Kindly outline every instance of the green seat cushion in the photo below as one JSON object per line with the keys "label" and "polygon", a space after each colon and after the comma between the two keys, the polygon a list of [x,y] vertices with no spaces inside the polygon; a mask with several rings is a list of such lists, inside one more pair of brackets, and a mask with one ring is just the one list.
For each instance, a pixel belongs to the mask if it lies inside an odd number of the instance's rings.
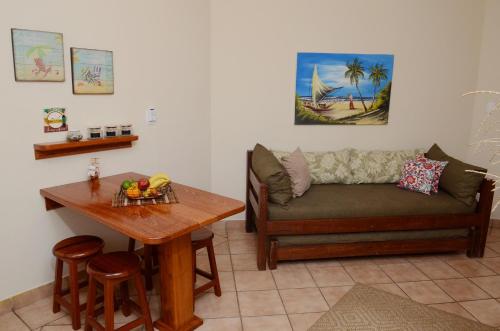
{"label": "green seat cushion", "polygon": [[373,242],[397,240],[408,240],[448,238],[464,238],[468,236],[469,230],[467,229],[442,229],[438,230],[399,231],[381,232],[352,233],[332,234],[310,235],[277,236],[280,246],[310,245],[317,244],[352,243],[359,242]]}
{"label": "green seat cushion", "polygon": [[285,205],[292,197],[292,191],[291,180],[283,166],[270,151],[258,143],[254,148],[251,161],[253,170],[261,182],[268,184],[268,190],[269,200],[280,205]]}
{"label": "green seat cushion", "polygon": [[475,204],[469,206],[454,198],[449,194],[443,191],[430,196],[401,189],[392,184],[315,184],[301,197],[290,200],[287,206],[282,206],[269,202],[269,220],[298,219],[350,218],[356,217],[396,216],[450,214],[473,213],[475,209]]}
{"label": "green seat cushion", "polygon": [[435,143],[426,154],[426,157],[433,160],[444,161],[449,161],[440,178],[439,186],[458,200],[459,200],[466,204],[471,205],[475,202],[475,198],[479,188],[485,176],[482,174],[468,172],[465,170],[473,170],[483,172],[485,173],[487,170],[483,168],[468,164],[449,156]]}

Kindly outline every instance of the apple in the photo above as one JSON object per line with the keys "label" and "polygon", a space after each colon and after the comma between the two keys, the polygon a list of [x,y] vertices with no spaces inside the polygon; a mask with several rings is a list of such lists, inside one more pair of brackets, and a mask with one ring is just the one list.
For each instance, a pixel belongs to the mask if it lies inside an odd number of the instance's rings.
{"label": "apple", "polygon": [[143,178],[138,181],[138,187],[141,191],[145,191],[147,188],[148,190],[148,188],[150,184],[148,179],[144,178]]}

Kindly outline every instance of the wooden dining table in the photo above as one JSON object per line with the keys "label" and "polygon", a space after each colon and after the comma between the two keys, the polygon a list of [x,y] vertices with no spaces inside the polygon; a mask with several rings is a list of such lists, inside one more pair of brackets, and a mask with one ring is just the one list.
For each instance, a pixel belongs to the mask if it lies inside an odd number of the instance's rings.
{"label": "wooden dining table", "polygon": [[59,186],[41,189],[40,194],[44,197],[47,210],[65,207],[82,214],[126,236],[150,245],[158,245],[160,277],[161,314],[159,320],[155,321],[155,327],[160,330],[177,331],[193,330],[202,324],[202,320],[194,314],[191,232],[244,210],[244,203],[240,201],[177,183],[170,183],[179,203],[138,206],[112,207],[112,199],[124,180],[149,177],[138,173],[130,172],[101,178],[93,181],[82,181]]}

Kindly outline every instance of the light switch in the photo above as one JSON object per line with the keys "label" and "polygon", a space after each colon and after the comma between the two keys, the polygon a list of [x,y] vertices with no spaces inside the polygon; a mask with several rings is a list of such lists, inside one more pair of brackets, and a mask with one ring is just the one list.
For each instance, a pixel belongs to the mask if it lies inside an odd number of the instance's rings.
{"label": "light switch", "polygon": [[148,108],[146,112],[146,123],[151,125],[157,122],[157,112],[155,108]]}

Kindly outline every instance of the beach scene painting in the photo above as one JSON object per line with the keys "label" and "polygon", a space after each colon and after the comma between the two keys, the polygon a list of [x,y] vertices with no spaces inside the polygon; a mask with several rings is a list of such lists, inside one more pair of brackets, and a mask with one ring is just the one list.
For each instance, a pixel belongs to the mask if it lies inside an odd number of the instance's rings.
{"label": "beach scene painting", "polygon": [[393,55],[385,54],[352,54],[330,53],[298,53],[297,58],[296,90],[295,105],[295,124],[302,125],[328,124],[335,125],[383,125],[388,123],[394,59]]}
{"label": "beach scene painting", "polygon": [[63,41],[63,35],[60,33],[37,31],[21,29],[11,29],[12,43],[14,63],[15,81],[32,81],[63,82],[65,79],[64,62]]}
{"label": "beach scene painting", "polygon": [[110,51],[89,49],[77,48],[71,48],[72,75],[73,89],[73,94],[114,94],[113,60],[113,53]]}

